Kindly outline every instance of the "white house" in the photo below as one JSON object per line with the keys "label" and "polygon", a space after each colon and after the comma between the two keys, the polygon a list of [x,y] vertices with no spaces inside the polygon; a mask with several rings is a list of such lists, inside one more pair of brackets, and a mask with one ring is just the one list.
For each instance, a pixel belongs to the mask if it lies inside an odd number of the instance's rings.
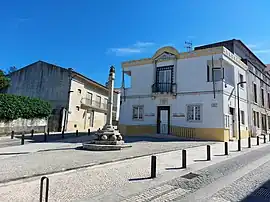
{"label": "white house", "polygon": [[[238,122],[237,83],[241,81],[246,81],[248,73],[248,68],[246,64],[242,62],[240,57],[222,46],[187,52],[178,52],[174,47],[164,47],[159,49],[151,58],[129,61],[122,63],[123,74],[130,76],[131,86],[127,89],[123,78],[122,99],[120,113],[120,130],[124,135],[153,134],[161,133],[166,134],[171,134],[179,136],[213,140],[227,141],[238,136]],[[240,120],[241,136],[243,139],[249,135],[248,120],[248,94],[245,84],[239,85]]]}

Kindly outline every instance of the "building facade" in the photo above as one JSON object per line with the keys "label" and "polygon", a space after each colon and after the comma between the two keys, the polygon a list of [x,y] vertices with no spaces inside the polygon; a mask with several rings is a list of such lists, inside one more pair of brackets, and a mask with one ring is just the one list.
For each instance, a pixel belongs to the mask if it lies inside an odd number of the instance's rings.
{"label": "building facade", "polygon": [[270,129],[270,75],[266,65],[240,40],[232,39],[233,40],[224,41],[194,48],[196,50],[200,50],[209,48],[214,47],[224,46],[233,53],[239,56],[244,63],[248,66],[247,77],[245,81],[247,82],[246,87],[248,91],[248,127],[250,132],[252,136],[256,136],[262,134],[267,134]]}
{"label": "building facade", "polygon": [[225,47],[221,46],[188,52],[179,53],[174,47],[164,47],[158,50],[152,57],[139,60],[129,61],[122,63],[123,74],[128,75],[130,82],[130,86],[128,89],[123,78],[120,117],[120,132],[126,135],[147,134],[154,134],[158,133],[167,134],[171,134],[179,136],[212,140],[226,141],[238,137],[238,126],[240,126],[241,135],[242,139],[249,136],[248,119],[248,95],[247,88],[243,85],[239,86],[239,106],[240,124],[238,124],[238,112],[237,83],[246,80],[248,76],[248,65],[244,63],[238,55],[230,51]]}
{"label": "building facade", "polygon": [[[49,118],[48,125],[51,131],[73,131],[77,130],[82,131],[90,129],[91,131],[103,127],[106,121],[108,87],[107,87],[88,78],[72,70],[71,68],[67,69],[41,61],[39,61],[18,70],[10,74],[9,76],[11,80],[11,86],[6,89],[5,93],[41,98],[42,99],[50,102],[52,107],[52,114]],[[114,98],[114,103],[113,112],[114,120],[118,120],[119,116],[120,100],[120,94],[115,91]]]}

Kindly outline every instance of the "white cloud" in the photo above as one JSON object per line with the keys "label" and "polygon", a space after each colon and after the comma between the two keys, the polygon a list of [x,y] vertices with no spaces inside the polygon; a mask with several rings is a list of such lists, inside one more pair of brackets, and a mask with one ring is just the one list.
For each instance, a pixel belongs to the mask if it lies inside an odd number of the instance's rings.
{"label": "white cloud", "polygon": [[108,51],[109,53],[113,53],[117,56],[121,56],[134,54],[138,54],[142,52],[147,51],[145,50],[151,46],[155,45],[154,43],[150,42],[143,42],[139,41],[134,44],[130,46],[126,47],[114,48],[110,48]]}
{"label": "white cloud", "polygon": [[247,47],[251,48],[249,49],[257,48],[259,46],[256,44],[247,44]]}
{"label": "white cloud", "polygon": [[259,50],[255,50],[254,53],[261,54],[270,53],[270,49],[263,49]]}

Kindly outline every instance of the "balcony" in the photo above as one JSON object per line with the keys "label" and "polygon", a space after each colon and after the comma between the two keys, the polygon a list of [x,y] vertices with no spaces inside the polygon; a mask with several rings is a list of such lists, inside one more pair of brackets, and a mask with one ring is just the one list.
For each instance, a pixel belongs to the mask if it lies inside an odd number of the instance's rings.
{"label": "balcony", "polygon": [[[94,109],[98,111],[106,112],[107,110],[108,105],[109,104],[100,102],[90,99],[86,98],[82,98],[81,101],[81,108],[85,109],[89,109],[90,108]],[[114,105],[113,108],[113,112],[116,112],[117,108],[118,107]]]}
{"label": "balcony", "polygon": [[152,93],[160,93],[175,94],[176,92],[176,83],[162,83],[156,82],[158,83],[154,83],[152,86]]}

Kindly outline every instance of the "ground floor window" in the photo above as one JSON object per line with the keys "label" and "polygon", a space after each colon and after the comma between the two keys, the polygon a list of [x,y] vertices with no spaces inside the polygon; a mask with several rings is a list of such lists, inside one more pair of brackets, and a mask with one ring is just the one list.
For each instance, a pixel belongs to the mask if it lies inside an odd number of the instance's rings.
{"label": "ground floor window", "polygon": [[190,121],[201,121],[201,105],[187,105],[187,120]]}
{"label": "ground floor window", "polygon": [[241,114],[241,124],[243,124],[244,126],[245,122],[245,118],[244,111],[241,110],[240,114],[241,112],[240,116]]}
{"label": "ground floor window", "polygon": [[133,112],[132,116],[133,120],[143,120],[143,115],[144,107],[141,105],[137,106],[133,106]]}
{"label": "ground floor window", "polygon": [[260,125],[259,112],[253,111],[253,124],[256,128],[256,125],[259,129]]}

